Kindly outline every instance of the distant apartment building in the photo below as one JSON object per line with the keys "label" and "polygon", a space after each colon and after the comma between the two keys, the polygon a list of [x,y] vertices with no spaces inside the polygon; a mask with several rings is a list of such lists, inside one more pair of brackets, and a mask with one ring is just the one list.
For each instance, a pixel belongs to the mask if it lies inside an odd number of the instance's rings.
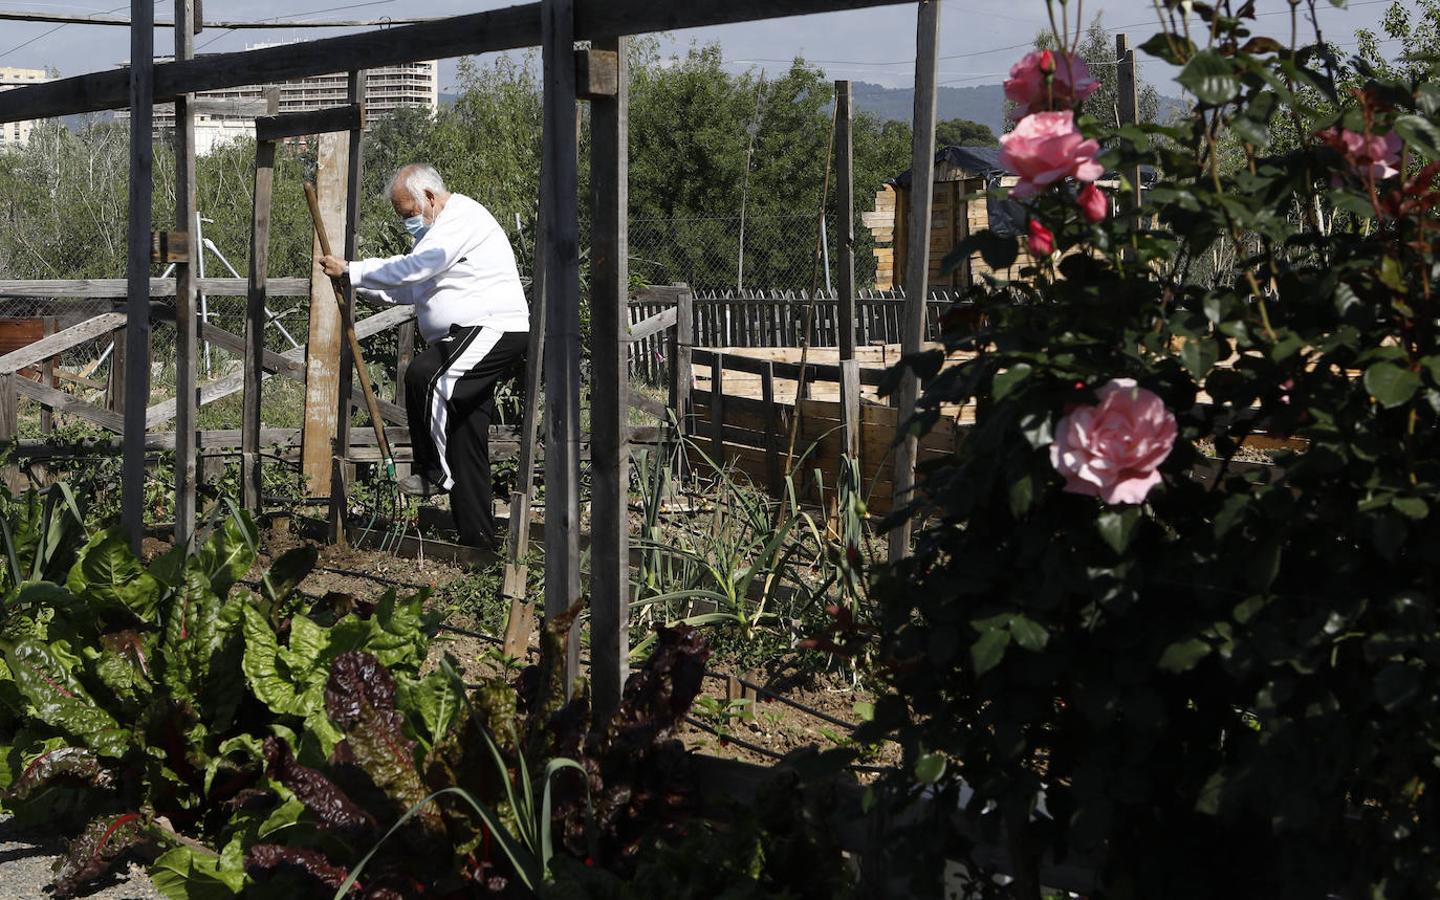
{"label": "distant apartment building", "polygon": [[[423,107],[432,115],[439,109],[438,63],[433,60],[366,70],[365,108],[367,127],[403,106]],[[346,73],[339,73],[293,80],[279,84],[279,113],[306,111],[345,104],[348,98]],[[196,152],[203,155],[219,145],[239,137],[254,137],[253,114],[206,113],[196,115]],[[196,100],[262,100],[266,85],[252,85],[204,92],[196,95]],[[175,128],[174,104],[157,104],[154,109],[153,127],[156,137]],[[257,49],[275,44],[258,44],[246,49]],[[120,119],[128,116],[122,111]]]}
{"label": "distant apartment building", "polygon": [[[52,80],[46,70],[0,66],[0,91],[9,90],[17,87]],[[35,123],[34,119],[0,124],[0,145],[23,145],[27,143]]]}

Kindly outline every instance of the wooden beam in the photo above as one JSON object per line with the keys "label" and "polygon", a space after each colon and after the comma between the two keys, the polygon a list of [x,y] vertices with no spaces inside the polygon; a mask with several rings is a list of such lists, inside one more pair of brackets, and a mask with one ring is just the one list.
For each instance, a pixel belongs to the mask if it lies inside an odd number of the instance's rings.
{"label": "wooden beam", "polygon": [[257,117],[255,121],[256,141],[278,141],[288,138],[362,129],[364,125],[363,107],[358,103],[352,102],[344,105],[313,110]]}
{"label": "wooden beam", "polygon": [[[191,234],[185,227],[169,231],[155,231],[151,233],[151,245],[150,263],[161,265],[189,261],[191,254]],[[184,105],[182,100],[176,100],[177,111]]]}
{"label": "wooden beam", "polygon": [[673,307],[634,325],[629,327],[628,331],[622,339],[632,343],[642,341],[651,336],[674,326],[678,320],[678,307]]}
{"label": "wooden beam", "polygon": [[248,278],[249,283],[242,357],[244,398],[243,403],[241,478],[242,506],[254,515],[260,514],[262,505],[261,409],[264,360],[266,353],[264,343],[268,256],[275,154],[275,143],[259,142],[256,149]]}
{"label": "wooden beam", "polygon": [[[694,339],[694,317],[693,296],[687,288],[676,295],[677,321],[669,347],[670,357],[670,407],[674,412],[678,440],[683,442],[692,429],[690,420],[691,404],[691,393],[693,386],[692,358]],[[686,467],[687,452],[676,453],[675,473],[676,480],[682,483],[689,476]]]}
{"label": "wooden beam", "polygon": [[122,468],[122,526],[130,538],[131,550],[139,555],[144,528],[144,491],[145,469],[144,440],[146,407],[150,388],[149,243],[152,212],[153,171],[152,125],[153,113],[153,4],[147,0],[131,0],[131,66],[122,71],[131,113],[128,196],[127,303],[125,402],[123,425],[125,441]]}
{"label": "wooden beam", "polygon": [[19,349],[0,356],[0,374],[13,373],[40,363],[47,359],[88,341],[107,334],[125,325],[126,314],[115,312],[102,314],[50,335]]}
{"label": "wooden beam", "polygon": [[836,99],[836,199],[839,252],[840,250],[838,295],[839,355],[842,361],[854,358],[856,335],[855,323],[854,208],[853,90],[851,82],[846,80],[835,81]]}
{"label": "wooden beam", "polygon": [[[581,99],[594,101],[612,98],[616,96],[619,80],[619,56],[615,52],[602,49],[597,45],[587,49],[576,50],[577,97]],[[613,43],[613,38],[606,43]]]}
{"label": "wooden beam", "polygon": [[[210,55],[195,60],[170,62],[154,67],[154,100],[167,101],[182,93],[203,93],[230,87],[263,84],[343,71],[358,66],[379,67],[438,58],[445,58],[532,47],[541,43],[541,3],[530,4],[302,43]],[[583,0],[576,14],[572,37],[583,40],[906,3],[913,0],[691,0],[685,4],[657,3],[652,0]],[[127,95],[128,69],[121,68],[24,87],[0,94],[0,123],[134,107]],[[151,34],[149,24],[133,30]]]}
{"label": "wooden beam", "polygon": [[[340,362],[343,337],[340,313],[332,281],[318,266],[320,251],[318,237],[313,238],[311,295],[307,364],[304,435],[301,471],[308,497],[329,497],[332,474],[333,442],[336,435]],[[321,134],[319,142],[316,185],[325,227],[329,234],[342,234],[345,209],[347,139],[339,134]]]}
{"label": "wooden beam", "polygon": [[[18,438],[18,400],[17,383],[26,380],[11,371],[0,375],[0,451],[8,451],[10,447]],[[7,462],[0,470],[0,479],[12,493],[20,489],[20,468]]]}
{"label": "wooden beam", "polygon": [[[1139,124],[1138,82],[1134,52],[1129,43],[1128,34],[1116,34],[1117,76],[1117,104],[1118,126]],[[1138,163],[1123,168],[1120,174],[1130,183],[1130,191],[1121,194],[1122,202],[1127,209],[1137,209],[1141,202],[1141,171]]]}
{"label": "wooden beam", "polygon": [[[129,417],[120,415],[81,400],[60,390],[17,376],[15,382],[16,391],[20,395],[50,407],[56,413],[75,416],[117,434],[123,433],[128,443],[131,434],[128,423]],[[129,443],[125,447],[128,462]]]}
{"label": "wooden beam", "polygon": [[[546,268],[546,331],[545,344],[546,424],[545,611],[548,619],[566,613],[580,598],[579,498],[580,404],[580,374],[577,135],[575,109],[574,0],[542,0],[543,111],[542,188],[541,208],[546,222],[544,261]],[[578,671],[579,628],[571,628],[564,671],[565,694],[568,698]]]}
{"label": "wooden beam", "polygon": [[[188,544],[194,532],[196,514],[198,393],[197,388],[197,364],[198,360],[196,271],[191,259],[197,259],[201,249],[198,245],[181,260],[176,260],[176,417],[175,421],[176,443],[174,470],[175,506],[174,541],[179,547]],[[198,226],[193,94],[182,94],[175,99],[175,233],[185,233]],[[176,60],[188,60],[194,56],[194,0],[174,0],[175,19],[174,34]]]}
{"label": "wooden beam", "polygon": [[[0,280],[0,297],[112,299],[123,299],[127,297],[128,279],[51,279],[47,280]],[[248,296],[248,280],[243,278],[197,278],[198,288],[211,296]],[[270,278],[267,283],[267,293],[273,296],[304,297],[309,296],[309,278]],[[176,296],[176,283],[174,278],[150,278],[148,294],[153,298]]]}
{"label": "wooden beam", "polygon": [[196,100],[191,104],[195,115],[257,117],[272,113],[265,98],[205,98]]}
{"label": "wooden beam", "polygon": [[[936,91],[938,72],[938,40],[940,0],[920,0],[917,27],[917,47],[909,220],[909,245],[912,250],[907,261],[906,298],[902,336],[902,352],[909,355],[920,351],[923,340],[927,297],[935,151]],[[919,381],[913,372],[906,371],[901,378],[896,400],[898,429],[893,481],[893,509],[899,509],[908,502],[913,488],[917,455],[917,438],[908,430],[918,402]],[[910,551],[911,523],[906,519],[896,525],[889,534],[888,558],[893,562],[908,556]]]}
{"label": "wooden beam", "polygon": [[[590,304],[591,308],[591,350],[594,387],[591,396],[591,471],[592,475],[590,629],[592,704],[597,721],[606,721],[618,707],[629,670],[629,497],[628,352],[628,85],[625,38],[598,40],[589,54],[589,77],[595,78],[597,65],[614,65],[612,94],[592,93],[591,191],[592,199]],[[675,317],[673,309],[655,318]]]}

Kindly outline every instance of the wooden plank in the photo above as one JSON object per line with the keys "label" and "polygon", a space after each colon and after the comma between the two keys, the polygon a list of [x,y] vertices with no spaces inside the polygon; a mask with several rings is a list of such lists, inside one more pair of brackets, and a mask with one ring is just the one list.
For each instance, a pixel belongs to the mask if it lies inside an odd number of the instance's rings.
{"label": "wooden plank", "polygon": [[[582,92],[591,98],[591,188],[592,194],[591,255],[591,355],[595,389],[591,395],[591,465],[592,487],[591,526],[590,638],[592,703],[597,721],[606,721],[619,706],[622,690],[629,673],[629,473],[630,459],[628,415],[627,338],[635,340],[627,321],[628,279],[628,146],[629,142],[627,42],[623,37],[597,40],[585,55],[590,82]],[[611,65],[615,81],[609,94],[595,84],[597,71]],[[644,326],[676,319],[673,309],[647,320]]]}
{"label": "wooden plank", "polygon": [[131,111],[128,198],[126,393],[122,427],[125,439],[122,467],[122,499],[121,524],[130,539],[131,549],[138,555],[144,530],[144,493],[145,463],[144,448],[145,416],[150,384],[149,252],[153,182],[152,120],[153,116],[153,4],[147,0],[131,0],[130,67],[119,72],[119,83],[129,87],[125,94]]}
{"label": "wooden plank", "polygon": [[[920,0],[917,27],[917,44],[912,155],[912,189],[908,193],[912,206],[909,219],[909,246],[914,249],[907,261],[905,319],[901,347],[906,354],[919,352],[924,336],[929,262],[927,252],[932,219],[934,152],[938,58],[939,0]],[[895,458],[896,505],[907,502],[913,484],[916,458],[916,444],[913,435],[903,432],[898,435]],[[907,371],[901,379],[895,400],[902,422],[914,414],[920,385],[913,373]],[[908,556],[910,551],[911,527],[907,520],[896,524],[889,534],[888,558],[893,562]]]}
{"label": "wooden plank", "polygon": [[18,394],[48,406],[56,413],[75,416],[118,434],[124,433],[128,440],[130,434],[128,417],[120,415],[81,400],[55,388],[26,379],[17,377],[15,384]]}
{"label": "wooden plank", "polygon": [[[0,280],[0,297],[103,299],[123,299],[128,297],[128,279],[50,279],[46,280]],[[211,296],[248,296],[248,280],[241,278],[197,278],[198,289]],[[267,282],[267,293],[273,296],[309,296],[309,278],[272,278]],[[172,278],[149,278],[148,297],[168,297],[176,295],[176,280]]]}
{"label": "wooden plank", "polygon": [[640,342],[675,325],[679,311],[672,307],[646,319],[638,324],[629,327],[626,339],[630,342]]}
{"label": "wooden plank", "polygon": [[[189,544],[195,528],[198,467],[196,436],[198,414],[197,371],[198,358],[196,261],[203,248],[197,242],[185,259],[177,261],[175,269],[176,287],[175,321],[176,333],[176,444],[174,464],[175,516],[173,535],[176,546]],[[175,228],[179,233],[198,227],[197,199],[194,96],[188,93],[177,96],[174,106]],[[194,0],[174,0],[175,20],[174,27],[175,59],[187,60],[194,56]]]}
{"label": "wooden plank", "polygon": [[[546,269],[546,333],[545,342],[546,424],[545,610],[548,618],[567,612],[580,598],[580,511],[579,507],[580,379],[577,134],[574,56],[574,0],[542,0],[541,9],[543,88],[542,208],[546,223],[544,257]],[[578,626],[571,629],[564,669],[565,694],[569,698],[579,664]]]}
{"label": "wooden plank", "polygon": [[362,129],[365,121],[362,104],[355,102],[343,105],[275,115],[260,116],[255,119],[256,142],[276,142],[289,138]]}
{"label": "wooden plank", "polygon": [[40,363],[67,350],[115,330],[125,325],[126,315],[123,311],[102,314],[42,338],[21,348],[0,356],[0,374],[13,373]]}
{"label": "wooden plank", "polygon": [[[27,380],[12,372],[0,374],[0,451],[6,451],[4,455],[9,456],[9,450],[18,437],[18,401],[17,384]],[[24,489],[22,469],[8,460],[0,469],[0,480],[13,495]]]}
{"label": "wooden plank", "polygon": [[613,42],[613,38],[603,44],[595,44],[590,49],[576,49],[577,98],[594,101],[605,101],[615,98],[619,89],[621,60],[615,52],[598,48]]}
{"label": "wooden plank", "polygon": [[860,436],[863,427],[860,418],[860,397],[859,364],[854,358],[843,360],[840,365],[841,375],[840,384],[844,453],[850,457],[858,458],[860,454]]}
{"label": "wooden plank", "polygon": [[[42,383],[52,387],[58,387],[59,383],[56,377],[56,358],[52,356],[45,359],[42,365],[40,379]],[[54,428],[53,412],[47,408],[42,408],[40,415],[40,428],[42,433],[48,435],[52,433]],[[44,336],[49,336],[57,331],[57,320],[52,317],[47,317],[43,324]]]}
{"label": "wooden plank", "polygon": [[[308,496],[315,498],[329,496],[332,473],[333,443],[336,436],[340,363],[343,338],[340,313],[332,281],[316,264],[312,270],[306,385],[304,439],[302,443],[301,475]],[[325,227],[329,234],[343,234],[345,203],[347,139],[339,134],[324,134],[320,136],[316,178],[316,186]],[[319,240],[315,236],[311,256],[318,261],[320,255]]]}

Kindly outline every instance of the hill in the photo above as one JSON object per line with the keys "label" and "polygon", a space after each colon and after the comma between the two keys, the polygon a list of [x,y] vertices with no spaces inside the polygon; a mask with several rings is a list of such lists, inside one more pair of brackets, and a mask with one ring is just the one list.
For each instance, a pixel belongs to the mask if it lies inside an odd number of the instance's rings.
{"label": "hill", "polygon": [[[938,120],[960,118],[967,119],[989,126],[996,135],[1004,133],[1004,99],[1002,86],[997,84],[963,87],[940,86],[937,92]],[[859,111],[867,112],[883,120],[912,121],[914,98],[912,88],[889,88],[866,82],[855,82],[854,87],[855,108]]]}

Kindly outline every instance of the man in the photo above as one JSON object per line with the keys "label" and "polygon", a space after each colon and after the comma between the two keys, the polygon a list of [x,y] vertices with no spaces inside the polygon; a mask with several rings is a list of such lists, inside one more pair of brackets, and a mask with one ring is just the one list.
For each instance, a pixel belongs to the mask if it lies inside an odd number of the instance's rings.
{"label": "man", "polygon": [[328,276],[347,276],[360,295],[415,306],[418,326],[429,347],[415,357],[405,374],[405,398],[414,459],[414,473],[400,481],[400,490],[416,496],[431,496],[448,490],[452,512],[462,543],[479,547],[496,547],[488,434],[494,411],[494,388],[522,360],[528,343],[528,308],[511,245],[495,218],[481,204],[462,194],[448,192],[437,170],[426,164],[410,164],[399,169],[388,183],[387,196],[415,242],[411,253],[383,259],[345,260],[326,255],[320,263]]}

